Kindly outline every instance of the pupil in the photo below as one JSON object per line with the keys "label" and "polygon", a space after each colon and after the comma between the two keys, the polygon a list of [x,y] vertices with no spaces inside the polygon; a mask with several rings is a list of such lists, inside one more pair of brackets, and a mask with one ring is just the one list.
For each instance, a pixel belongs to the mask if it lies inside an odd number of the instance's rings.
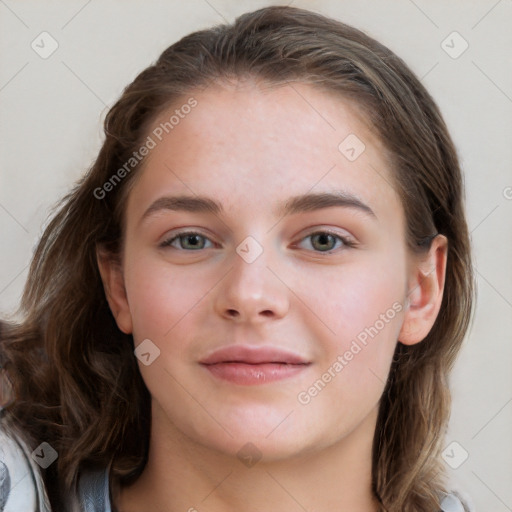
{"label": "pupil", "polygon": [[[331,240],[332,238],[332,236],[328,234],[324,233],[317,235],[317,239],[321,246],[329,245],[330,238]],[[323,247],[324,249],[326,248],[324,247]]]}
{"label": "pupil", "polygon": [[188,235],[186,238],[186,244],[190,245],[196,247],[194,246],[200,245],[199,242],[199,236],[197,235]]}

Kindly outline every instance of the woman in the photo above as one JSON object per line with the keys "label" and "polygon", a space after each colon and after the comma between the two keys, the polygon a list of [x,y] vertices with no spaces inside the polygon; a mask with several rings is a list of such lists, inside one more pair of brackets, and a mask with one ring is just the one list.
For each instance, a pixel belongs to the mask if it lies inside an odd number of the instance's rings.
{"label": "woman", "polygon": [[406,65],[386,47],[347,25],[298,8],[271,7],[241,16],[234,24],[193,33],[170,47],[129,85],[105,118],[105,140],[94,165],[62,203],[36,250],[22,301],[25,320],[19,325],[3,323],[2,366],[13,387],[12,400],[3,413],[6,432],[20,430],[35,454],[47,461],[48,445],[59,457],[40,472],[53,510],[149,510],[319,510],[412,511],[465,510],[462,502],[445,488],[441,452],[451,403],[447,379],[469,323],[473,294],[470,246],[464,211],[462,179],[455,149],[434,101]]}

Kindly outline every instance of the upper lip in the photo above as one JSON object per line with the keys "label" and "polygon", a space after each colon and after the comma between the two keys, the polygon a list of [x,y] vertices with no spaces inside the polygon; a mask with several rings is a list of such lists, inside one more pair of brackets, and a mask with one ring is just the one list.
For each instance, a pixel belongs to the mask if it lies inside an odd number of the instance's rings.
{"label": "upper lip", "polygon": [[307,364],[308,362],[297,354],[281,349],[274,347],[255,347],[235,345],[229,345],[216,350],[208,356],[199,362],[206,365],[227,362],[238,362],[252,364],[274,363],[297,364]]}

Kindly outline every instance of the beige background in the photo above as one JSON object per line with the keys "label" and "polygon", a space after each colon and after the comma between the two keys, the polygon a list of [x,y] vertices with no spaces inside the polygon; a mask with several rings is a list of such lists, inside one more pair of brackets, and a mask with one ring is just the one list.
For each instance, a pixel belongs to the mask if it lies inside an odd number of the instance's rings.
{"label": "beige background", "polygon": [[[466,176],[468,216],[474,246],[479,298],[473,326],[453,375],[454,407],[446,444],[458,442],[447,450],[451,460],[460,461],[466,450],[470,457],[456,469],[447,468],[456,485],[471,496],[478,511],[506,512],[512,510],[512,341],[512,168],[512,0],[469,1],[416,0],[384,1],[295,1],[292,5],[309,8],[357,26],[393,49],[410,65],[439,103],[459,150]],[[20,297],[33,247],[40,235],[51,206],[89,166],[99,148],[103,116],[124,87],[167,46],[190,31],[233,19],[239,13],[277,2],[246,0],[135,1],[89,0],[67,2],[0,0],[0,258],[0,316],[12,313]],[[44,30],[59,44],[57,50],[46,59],[41,58],[30,46]],[[458,58],[451,58],[465,46],[464,40],[470,45]],[[45,49],[50,49],[51,40],[46,38]]]}

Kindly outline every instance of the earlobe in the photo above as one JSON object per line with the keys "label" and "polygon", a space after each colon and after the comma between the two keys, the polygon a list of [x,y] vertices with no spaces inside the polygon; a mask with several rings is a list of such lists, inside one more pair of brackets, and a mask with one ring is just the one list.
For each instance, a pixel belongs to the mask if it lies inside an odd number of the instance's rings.
{"label": "earlobe", "polygon": [[402,344],[411,345],[421,342],[427,336],[435,322],[441,306],[444,289],[446,270],[448,242],[445,236],[437,235],[432,241],[429,252],[420,256],[415,256],[410,272],[404,320],[398,339]]}
{"label": "earlobe", "polygon": [[131,334],[133,329],[130,311],[124,284],[124,279],[121,265],[109,252],[102,248],[97,248],[96,253],[97,262],[107,300],[112,313],[120,330],[126,334]]}

